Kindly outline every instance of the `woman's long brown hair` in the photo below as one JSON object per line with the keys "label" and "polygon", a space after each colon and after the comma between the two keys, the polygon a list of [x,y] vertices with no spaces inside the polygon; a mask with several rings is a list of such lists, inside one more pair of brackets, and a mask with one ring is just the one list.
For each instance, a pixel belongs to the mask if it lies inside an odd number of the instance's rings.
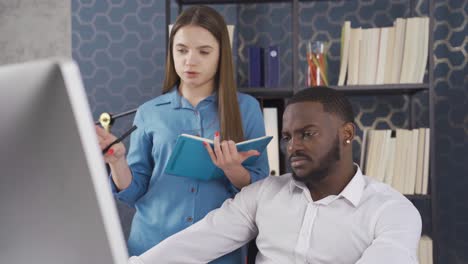
{"label": "woman's long brown hair", "polygon": [[193,25],[202,27],[209,31],[218,41],[220,48],[220,53],[217,73],[215,77],[215,88],[218,93],[218,116],[220,124],[220,133],[223,140],[229,139],[238,142],[244,140],[242,121],[238,101],[236,84],[234,79],[232,55],[229,37],[226,24],[223,18],[218,12],[211,8],[206,6],[193,6],[183,11],[178,17],[170,33],[166,62],[165,81],[164,79],[163,93],[169,92],[175,85],[180,83],[180,79],[175,70],[172,51],[174,35],[182,26]]}

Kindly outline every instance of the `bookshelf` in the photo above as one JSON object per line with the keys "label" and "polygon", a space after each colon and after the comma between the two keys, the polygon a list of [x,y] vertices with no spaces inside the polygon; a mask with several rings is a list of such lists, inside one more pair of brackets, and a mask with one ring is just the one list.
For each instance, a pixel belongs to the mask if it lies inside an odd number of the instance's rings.
{"label": "bookshelf", "polygon": [[[417,107],[414,106],[416,101],[421,98],[427,101],[427,122],[425,126],[430,128],[430,142],[429,195],[405,195],[420,211],[423,221],[423,233],[429,235],[433,241],[433,257],[434,263],[438,263],[438,238],[437,187],[435,183],[436,178],[435,157],[434,100],[435,96],[434,85],[434,58],[433,54],[434,48],[434,12],[435,0],[410,0],[392,1],[334,0],[166,0],[166,21],[168,25],[171,21],[170,5],[176,3],[179,13],[184,5],[207,4],[211,5],[236,4],[289,4],[288,10],[290,18],[290,44],[291,60],[289,65],[291,73],[291,81],[285,84],[280,82],[279,88],[250,87],[239,86],[239,92],[247,93],[255,97],[260,101],[262,106],[274,106],[278,108],[278,123],[281,127],[281,116],[286,100],[296,92],[304,88],[303,74],[305,62],[301,55],[305,53],[304,42],[301,38],[304,34],[303,8],[311,3],[323,4],[324,2],[337,3],[334,10],[341,8],[349,8],[349,16],[359,16],[361,4],[365,8],[372,8],[375,1],[384,6],[377,15],[371,15],[362,26],[367,27],[381,23],[386,12],[394,12],[396,17],[405,17],[420,16],[415,9],[425,6],[420,12],[429,17],[429,37],[428,60],[424,83],[418,84],[351,85],[337,86],[337,80],[330,79],[330,86],[343,92],[351,98],[352,102],[354,97],[363,97],[382,98],[396,96],[404,97],[407,102],[406,113],[407,119],[406,128],[410,129],[418,127]],[[342,24],[346,20],[351,20],[346,16],[334,21],[328,25]],[[287,172],[284,157],[280,157],[281,173]],[[335,41],[335,46],[338,38],[335,33],[331,40]],[[322,14],[318,14],[323,19],[328,19]],[[308,35],[303,37],[312,40]],[[372,14],[373,9],[367,10]],[[316,33],[312,38],[317,37]],[[359,111],[355,109],[357,115]]]}
{"label": "bookshelf", "polygon": [[283,88],[276,88],[273,90],[268,90],[264,88],[260,87],[258,88],[254,88],[248,87],[250,88],[239,88],[239,92],[246,93],[251,95],[257,98],[270,99],[287,98],[293,95],[294,94],[293,89],[289,87]]}

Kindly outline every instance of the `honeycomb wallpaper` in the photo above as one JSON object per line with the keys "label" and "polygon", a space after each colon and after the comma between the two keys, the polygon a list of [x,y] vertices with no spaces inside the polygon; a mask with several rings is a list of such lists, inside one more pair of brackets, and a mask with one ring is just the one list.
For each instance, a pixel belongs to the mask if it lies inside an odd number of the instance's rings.
{"label": "honeycomb wallpaper", "polygon": [[[118,113],[134,109],[144,102],[160,94],[164,75],[164,65],[166,49],[165,28],[165,0],[72,0],[72,56],[79,64],[95,120],[104,111]],[[468,1],[456,0],[433,0],[434,6],[433,50],[429,54],[434,57],[433,82],[434,121],[435,151],[435,176],[437,204],[436,220],[438,239],[438,263],[468,263],[468,139],[468,69],[467,65],[468,41]],[[429,16],[429,0],[358,0],[312,1],[300,0],[299,4],[299,70],[297,76],[292,77],[292,51],[291,42],[292,34],[291,3],[212,5],[225,16],[227,24],[234,24],[236,28],[233,49],[238,86],[245,87],[247,82],[248,67],[247,47],[251,45],[267,46],[272,44],[280,46],[280,84],[285,87],[291,86],[293,78],[297,78],[299,84],[304,84],[305,48],[308,41],[321,40],[329,43],[329,80],[334,85],[338,78],[340,39],[341,26],[345,20],[351,20],[352,26],[373,27],[389,26],[395,18],[416,15]],[[422,92],[410,100],[409,96],[392,95],[388,96],[350,96],[353,106],[359,131],[354,143],[355,151],[354,156],[357,161],[363,128],[386,128],[409,127],[408,109],[413,109],[415,127],[430,126],[428,92]],[[124,229],[127,235],[133,211],[119,203],[119,209]],[[118,135],[131,125],[133,115],[116,121],[113,131]],[[177,14],[177,5],[171,0],[170,16],[173,23]],[[421,214],[431,214],[424,207]]]}

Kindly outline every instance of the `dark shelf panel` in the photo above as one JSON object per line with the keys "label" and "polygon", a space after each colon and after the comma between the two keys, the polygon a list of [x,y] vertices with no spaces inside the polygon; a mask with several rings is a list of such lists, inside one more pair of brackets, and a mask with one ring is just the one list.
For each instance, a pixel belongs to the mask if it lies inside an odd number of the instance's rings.
{"label": "dark shelf panel", "polygon": [[[329,86],[333,88],[341,91],[348,95],[380,95],[403,94],[412,94],[423,91],[427,91],[429,88],[429,84],[387,84],[383,85],[360,85],[338,86]],[[291,97],[294,93],[292,88],[274,88],[256,87],[254,88],[239,88],[239,92],[247,93],[255,97],[270,98],[286,98]]]}
{"label": "dark shelf panel", "polygon": [[289,3],[292,1],[290,0],[176,0],[176,2],[180,5],[185,5],[206,4],[245,4],[264,3],[279,3],[283,2],[285,3]]}
{"label": "dark shelf panel", "polygon": [[285,98],[290,97],[294,94],[292,88],[270,88],[260,87],[258,88],[239,88],[238,91],[244,93],[246,93],[258,98],[282,99]]}
{"label": "dark shelf panel", "polygon": [[[290,3],[293,1],[291,0],[176,0],[177,3],[183,5],[207,4],[246,4],[265,3]],[[298,2],[314,2],[327,1],[331,1],[329,0],[298,0]],[[351,1],[349,0],[331,0],[334,1]]]}
{"label": "dark shelf panel", "polygon": [[422,233],[431,237],[433,236],[433,225],[432,212],[433,208],[432,199],[431,195],[405,195],[412,203],[417,209],[421,216],[422,220]]}
{"label": "dark shelf panel", "polygon": [[[427,91],[429,88],[428,84],[387,84],[383,85],[361,85],[339,86],[329,86],[333,88],[341,91],[348,95],[378,95],[401,94],[412,94],[423,91]],[[247,93],[251,95],[256,97],[271,98],[286,98],[290,97],[294,94],[292,88],[273,88],[258,87],[254,88],[239,88],[239,92]]]}
{"label": "dark shelf panel", "polygon": [[428,200],[430,201],[431,199],[431,195],[406,195],[404,196],[410,200]]}
{"label": "dark shelf panel", "polygon": [[333,88],[341,91],[349,95],[363,95],[367,94],[369,95],[392,94],[413,94],[418,92],[428,90],[430,85],[423,83],[425,84],[395,84],[373,85],[360,85],[338,86],[330,86]]}
{"label": "dark shelf panel", "polygon": [[[294,0],[176,0],[176,2],[180,5],[187,5],[206,4],[248,4],[269,3],[290,3]],[[350,0],[298,0],[298,2],[317,2],[330,1],[340,2],[352,1]]]}

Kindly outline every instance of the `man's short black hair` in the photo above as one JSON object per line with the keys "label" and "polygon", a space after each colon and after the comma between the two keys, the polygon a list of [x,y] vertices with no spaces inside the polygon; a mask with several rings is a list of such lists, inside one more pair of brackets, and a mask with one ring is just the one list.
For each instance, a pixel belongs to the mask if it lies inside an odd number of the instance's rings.
{"label": "man's short black hair", "polygon": [[287,105],[302,102],[318,102],[322,104],[325,112],[332,113],[340,117],[343,121],[348,122],[354,123],[354,115],[352,107],[349,101],[343,93],[334,89],[324,86],[316,86],[318,87],[307,88],[298,92],[292,96]]}

